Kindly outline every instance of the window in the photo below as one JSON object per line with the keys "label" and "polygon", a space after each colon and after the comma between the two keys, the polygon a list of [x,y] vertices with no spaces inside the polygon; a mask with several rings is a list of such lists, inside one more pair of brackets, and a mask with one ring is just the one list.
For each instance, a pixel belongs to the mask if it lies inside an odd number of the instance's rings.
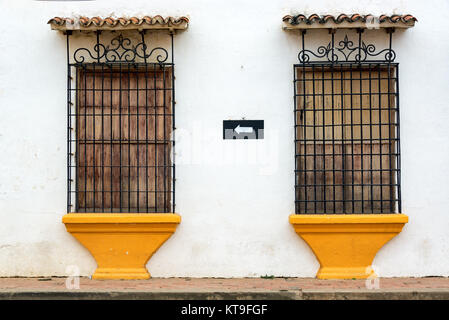
{"label": "window", "polygon": [[78,48],[69,56],[69,37],[71,33],[67,33],[69,81],[68,88],[68,212],[84,212],[143,213],[174,212],[174,176],[175,168],[172,158],[174,143],[172,134],[174,127],[174,85],[173,34],[171,34],[171,53],[162,47],[148,49],[145,40],[145,31],[130,33],[108,34],[110,44],[104,46],[100,39],[100,32],[96,32],[97,42],[90,51],[86,48]]}
{"label": "window", "polygon": [[[309,62],[305,55],[310,51],[303,50],[300,54],[301,63],[294,66],[295,82],[295,162],[296,214],[364,213],[392,213],[400,211],[400,170],[398,84],[398,64],[391,61],[361,61],[361,57],[375,51],[368,51],[359,56],[359,61],[340,60],[330,51],[337,50],[333,43],[327,47],[329,55],[322,55],[336,60]],[[344,50],[350,41],[346,38],[340,44]],[[351,52],[358,52],[353,47]]]}
{"label": "window", "polygon": [[131,64],[122,64],[118,66],[103,64],[101,65],[85,65],[77,68],[77,111],[76,115],[77,161],[77,212],[109,211],[114,212],[169,212],[171,192],[170,139],[172,124],[171,99],[171,69],[154,65],[139,66]]}

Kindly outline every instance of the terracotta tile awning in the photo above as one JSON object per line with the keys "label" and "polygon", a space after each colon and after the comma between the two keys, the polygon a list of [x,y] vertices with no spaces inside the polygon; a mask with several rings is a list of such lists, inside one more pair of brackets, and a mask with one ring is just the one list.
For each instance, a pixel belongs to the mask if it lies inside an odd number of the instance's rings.
{"label": "terracotta tile awning", "polygon": [[126,18],[122,17],[118,18],[109,17],[105,18],[97,17],[90,17],[68,18],[54,17],[48,21],[52,30],[57,30],[61,31],[74,30],[92,31],[103,30],[146,30],[150,29],[157,30],[182,30],[187,29],[189,21],[188,17],[163,17],[159,15],[154,16],[145,16],[141,18],[135,17]]}
{"label": "terracotta tile awning", "polygon": [[403,15],[384,15],[376,16],[370,15],[350,14],[352,15],[341,14],[336,17],[332,15],[321,15],[314,14],[307,16],[303,14],[299,14],[294,16],[290,15],[283,16],[284,27],[283,28],[287,30],[300,29],[305,29],[328,28],[334,29],[341,28],[361,28],[366,29],[389,28],[408,28],[413,27],[416,21],[418,21],[415,17],[409,14]]}

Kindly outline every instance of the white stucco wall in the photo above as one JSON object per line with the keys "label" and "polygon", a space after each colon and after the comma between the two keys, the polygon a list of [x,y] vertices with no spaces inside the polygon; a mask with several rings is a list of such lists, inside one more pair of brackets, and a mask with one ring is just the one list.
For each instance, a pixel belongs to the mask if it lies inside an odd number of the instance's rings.
{"label": "white stucco wall", "polygon": [[[419,20],[415,28],[394,34],[394,47],[400,67],[400,86],[403,213],[407,214],[410,220],[401,233],[380,251],[373,262],[379,276],[406,276],[449,275],[449,101],[449,82],[448,1],[393,0],[359,1],[325,0],[244,1],[230,0],[211,1],[201,0],[101,0],[86,2],[55,2],[22,0],[0,1],[0,276],[64,276],[68,265],[78,265],[83,276],[92,274],[96,265],[89,253],[66,231],[61,219],[66,211],[66,67],[65,38],[45,23],[53,16],[88,15],[186,15],[192,20],[188,30],[176,36],[176,127],[185,134],[179,135],[176,195],[177,209],[183,220],[176,232],[150,260],[148,267],[154,277],[257,277],[264,275],[313,277],[319,265],[310,249],[294,232],[287,219],[294,210],[294,153],[292,64],[296,62],[299,45],[298,34],[281,31],[281,19],[285,14],[306,13],[414,14]],[[231,141],[222,139],[222,119],[265,119],[265,140]],[[386,34],[378,32],[373,41],[384,41]],[[323,31],[315,35],[324,41],[327,34]]]}

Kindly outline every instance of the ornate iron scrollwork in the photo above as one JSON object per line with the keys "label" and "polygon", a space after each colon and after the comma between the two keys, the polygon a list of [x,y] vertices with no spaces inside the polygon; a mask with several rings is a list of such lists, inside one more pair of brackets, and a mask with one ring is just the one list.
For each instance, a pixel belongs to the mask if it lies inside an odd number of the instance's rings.
{"label": "ornate iron scrollwork", "polygon": [[384,49],[380,51],[376,52],[376,47],[372,44],[365,44],[365,42],[361,41],[359,46],[355,46],[353,41],[348,39],[346,34],[344,40],[339,41],[337,46],[333,46],[333,41],[330,41],[327,46],[319,46],[315,52],[304,48],[299,52],[298,57],[300,63],[306,63],[310,62],[311,56],[315,57],[319,59],[325,58],[328,62],[332,62],[336,63],[341,61],[350,62],[350,61],[359,62],[367,61],[369,57],[383,56],[385,62],[393,62],[396,56],[395,52],[390,48]]}
{"label": "ornate iron scrollwork", "polygon": [[135,45],[134,46],[129,38],[124,38],[121,34],[111,40],[110,44],[106,46],[98,42],[94,46],[92,51],[87,48],[79,48],[73,53],[73,58],[76,63],[84,63],[87,57],[98,62],[114,63],[115,62],[124,62],[128,63],[137,62],[136,60],[140,58],[146,61],[157,52],[156,59],[158,63],[163,63],[167,61],[168,57],[168,52],[165,48],[159,47],[154,47],[151,51],[147,52],[148,47],[145,42],[142,41]]}

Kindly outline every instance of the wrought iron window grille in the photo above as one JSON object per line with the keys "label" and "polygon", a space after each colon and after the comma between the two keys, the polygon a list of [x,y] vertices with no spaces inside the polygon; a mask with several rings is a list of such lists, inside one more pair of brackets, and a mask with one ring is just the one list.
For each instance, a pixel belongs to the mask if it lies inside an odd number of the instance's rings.
{"label": "wrought iron window grille", "polygon": [[367,44],[362,40],[363,29],[356,29],[358,41],[350,41],[347,34],[337,42],[335,29],[329,30],[330,42],[313,50],[305,46],[306,29],[301,30],[301,49],[298,55],[299,63],[293,65],[294,79],[295,158],[295,213],[300,214],[339,214],[392,213],[401,212],[401,191],[399,93],[399,64],[395,62],[396,54],[392,48],[393,28],[387,28],[389,46],[378,51],[373,44]]}
{"label": "wrought iron window grille", "polygon": [[[174,31],[169,31],[167,46],[152,46],[148,39],[147,30],[95,31],[95,42],[91,47],[83,46],[74,46],[71,41],[74,31],[66,30],[67,68],[67,111],[68,115],[67,146],[67,212],[138,212],[142,213],[159,212],[175,212],[175,165],[174,161],[175,147],[174,134],[175,122]],[[103,38],[103,32],[108,34]]]}
{"label": "wrought iron window grille", "polygon": [[98,63],[104,62],[105,63],[119,63],[124,62],[129,63],[136,62],[139,58],[146,63],[154,55],[158,63],[162,63],[166,62],[169,56],[167,49],[160,47],[156,47],[149,49],[145,41],[145,31],[139,32],[141,36],[141,42],[133,45],[130,38],[125,38],[122,33],[112,39],[108,45],[105,45],[100,42],[100,31],[96,31],[97,42],[92,49],[86,48],[79,48],[74,51],[73,56],[73,60],[77,63],[84,63],[87,57]]}
{"label": "wrought iron window grille", "polygon": [[[361,62],[366,61],[377,62],[392,62],[396,59],[396,54],[392,48],[392,37],[394,30],[393,28],[387,28],[385,33],[389,34],[389,47],[376,52],[375,44],[366,44],[362,39],[362,35],[365,29],[357,29],[358,37],[358,42],[356,46],[353,41],[348,39],[347,33],[342,41],[341,39],[336,45],[335,38],[336,29],[328,30],[331,35],[331,39],[327,45],[320,46],[314,51],[305,48],[305,38],[306,30],[301,30],[302,48],[297,56],[300,63],[312,63],[311,58],[323,58],[330,62],[336,63],[341,62]],[[377,60],[373,60],[369,58],[376,57],[382,58],[383,55],[383,59]]]}

